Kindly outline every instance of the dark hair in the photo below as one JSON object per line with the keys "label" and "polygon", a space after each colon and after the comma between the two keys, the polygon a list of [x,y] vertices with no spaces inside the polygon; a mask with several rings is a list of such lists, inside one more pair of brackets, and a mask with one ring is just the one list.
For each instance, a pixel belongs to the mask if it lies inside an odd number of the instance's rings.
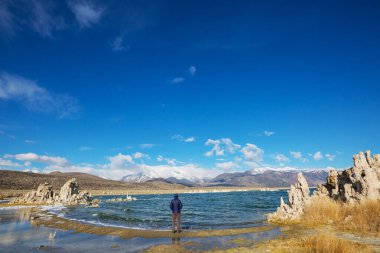
{"label": "dark hair", "polygon": [[178,198],[178,194],[174,194],[174,198]]}

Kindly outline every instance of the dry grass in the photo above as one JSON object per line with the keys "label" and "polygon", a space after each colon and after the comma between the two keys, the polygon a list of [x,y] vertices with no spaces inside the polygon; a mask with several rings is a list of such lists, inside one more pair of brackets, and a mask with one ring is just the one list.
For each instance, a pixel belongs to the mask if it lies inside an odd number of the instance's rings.
{"label": "dry grass", "polygon": [[260,252],[285,253],[355,253],[368,253],[373,252],[369,246],[356,243],[338,238],[331,234],[325,234],[319,233],[317,234],[308,236],[300,237],[302,238],[296,236],[288,238],[271,240],[260,244],[253,247],[240,247],[234,248],[209,251],[209,253],[237,253]]}
{"label": "dry grass", "polygon": [[346,240],[340,239],[335,236],[327,234],[316,234],[318,235],[311,236],[301,240],[297,246],[301,248],[302,252],[309,253],[342,253],[373,252],[368,246],[356,243],[351,242]]}
{"label": "dry grass", "polygon": [[316,198],[304,209],[304,214],[301,219],[301,222],[308,225],[329,224],[336,226],[338,229],[380,236],[380,201],[371,201],[369,200],[354,204],[344,204],[325,198]]}

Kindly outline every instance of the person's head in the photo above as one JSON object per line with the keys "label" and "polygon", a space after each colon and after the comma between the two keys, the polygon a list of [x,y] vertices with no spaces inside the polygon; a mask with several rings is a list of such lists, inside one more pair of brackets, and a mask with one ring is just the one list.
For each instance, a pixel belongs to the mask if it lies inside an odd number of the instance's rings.
{"label": "person's head", "polygon": [[179,195],[178,197],[178,194],[174,194],[174,199],[178,199]]}

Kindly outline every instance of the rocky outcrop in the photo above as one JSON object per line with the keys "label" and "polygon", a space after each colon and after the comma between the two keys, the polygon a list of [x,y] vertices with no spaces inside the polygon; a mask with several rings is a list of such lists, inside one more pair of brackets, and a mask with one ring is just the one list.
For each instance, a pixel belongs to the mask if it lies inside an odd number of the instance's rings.
{"label": "rocky outcrop", "polygon": [[92,198],[90,194],[86,191],[80,192],[79,189],[79,185],[74,177],[73,179],[67,181],[62,187],[59,192],[53,190],[52,186],[48,183],[40,184],[37,189],[27,193],[20,197],[13,200],[13,203],[22,204],[54,204],[75,205],[82,204],[87,205],[91,205],[95,206],[100,202],[97,200]]}
{"label": "rocky outcrop", "polygon": [[276,212],[268,215],[268,221],[293,220],[298,218],[302,215],[304,206],[315,197],[324,196],[342,202],[355,202],[365,200],[380,200],[380,154],[376,154],[372,158],[369,150],[364,153],[362,152],[353,156],[353,160],[354,166],[348,169],[342,171],[330,170],[325,183],[318,186],[312,197],[309,196],[309,189],[306,181],[302,174],[298,174],[298,184],[292,185],[288,193],[289,199],[289,203],[286,205],[281,197],[280,206]]}
{"label": "rocky outcrop", "polygon": [[298,173],[298,181],[295,185],[291,185],[290,189],[288,192],[288,204],[285,203],[281,196],[280,203],[280,207],[278,207],[277,211],[268,215],[268,221],[281,220],[293,220],[298,218],[302,215],[305,204],[309,201],[310,197],[310,192],[308,184],[302,173]]}
{"label": "rocky outcrop", "polygon": [[334,170],[330,171],[325,184],[319,185],[315,195],[322,196],[327,196],[335,200],[339,200],[345,202],[353,202],[368,199],[375,200],[380,199],[380,154],[376,154],[372,158],[369,150],[364,153],[362,152],[353,156],[354,166],[349,169],[338,172]]}

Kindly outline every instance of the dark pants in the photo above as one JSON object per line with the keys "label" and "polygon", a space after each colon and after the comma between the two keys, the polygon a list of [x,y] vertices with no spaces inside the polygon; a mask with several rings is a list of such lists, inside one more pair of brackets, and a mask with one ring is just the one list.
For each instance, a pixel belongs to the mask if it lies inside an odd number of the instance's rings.
{"label": "dark pants", "polygon": [[175,230],[177,227],[177,231],[181,230],[180,229],[180,225],[181,213],[172,213],[172,230]]}

